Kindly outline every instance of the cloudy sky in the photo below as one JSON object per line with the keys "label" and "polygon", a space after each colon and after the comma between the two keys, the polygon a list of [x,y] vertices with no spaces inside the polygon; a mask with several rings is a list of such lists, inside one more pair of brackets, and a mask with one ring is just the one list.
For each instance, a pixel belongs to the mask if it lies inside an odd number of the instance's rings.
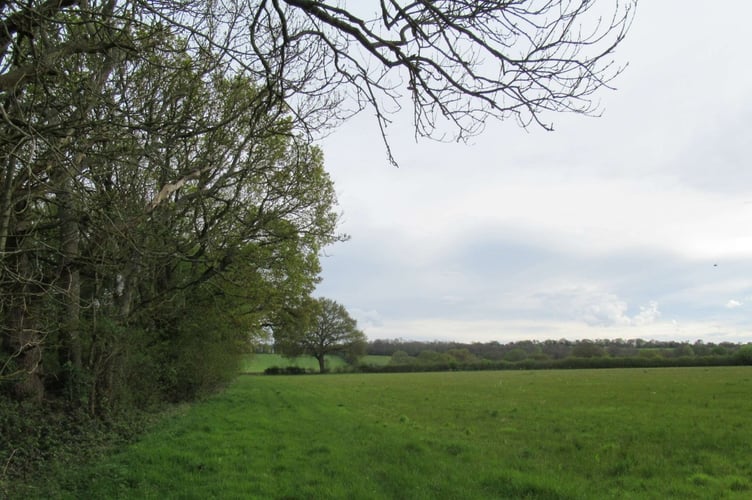
{"label": "cloudy sky", "polygon": [[708,3],[698,10],[679,0],[641,1],[632,30],[616,56],[630,65],[616,83],[617,90],[599,93],[604,116],[548,115],[556,131],[522,130],[513,121],[489,124],[484,134],[468,145],[414,140],[408,116],[387,131],[400,168],[390,167],[373,118],[367,112],[348,122],[321,143],[339,196],[343,230],[352,240],[327,248],[323,263],[323,280],[316,293],[344,303],[370,338],[476,341],[537,339],[630,338],[752,342],[752,70],[749,60],[748,22],[752,17],[752,3],[736,0],[716,9]]}

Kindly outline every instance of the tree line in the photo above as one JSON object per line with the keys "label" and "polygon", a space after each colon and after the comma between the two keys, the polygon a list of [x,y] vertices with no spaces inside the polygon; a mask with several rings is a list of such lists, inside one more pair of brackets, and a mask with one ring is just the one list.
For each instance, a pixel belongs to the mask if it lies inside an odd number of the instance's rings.
{"label": "tree line", "polygon": [[752,365],[752,343],[742,344],[728,342],[715,343],[698,340],[694,342],[663,341],[636,339],[562,340],[531,341],[527,340],[502,344],[498,342],[475,343],[406,341],[401,339],[370,341],[366,350],[370,355],[391,356],[387,365],[360,364],[352,366],[344,370],[367,372],[399,372],[422,371],[536,369],[665,367]]}
{"label": "tree line", "polygon": [[688,357],[726,356],[733,355],[748,344],[728,342],[715,343],[698,340],[693,342],[685,341],[668,341],[619,338],[615,339],[575,340],[564,339],[539,341],[533,340],[515,341],[502,344],[497,341],[468,343],[433,341],[428,342],[397,339],[379,339],[367,342],[366,354],[396,357],[397,361],[424,360],[433,359],[440,362],[498,361],[517,362],[527,360],[559,360],[567,358],[599,358],[603,357],[620,358],[634,357],[666,359]]}
{"label": "tree line", "polygon": [[[401,339],[379,339],[365,342],[363,333],[355,329],[350,336],[329,336],[330,342],[325,346],[313,346],[299,337],[294,347],[281,342],[257,344],[255,353],[280,353],[291,358],[307,354],[319,359],[320,373],[324,373],[323,355],[339,355],[347,364],[337,368],[337,372],[393,372],[416,371],[533,369],[697,366],[752,365],[752,344],[725,342],[716,343],[699,340],[691,342],[626,339],[519,341],[502,344],[497,341],[468,343],[440,341],[413,341]],[[273,367],[265,371],[269,374],[304,374],[310,371],[294,367]],[[388,363],[364,360],[363,355],[389,357]],[[347,312],[342,309],[343,317],[349,318]]]}

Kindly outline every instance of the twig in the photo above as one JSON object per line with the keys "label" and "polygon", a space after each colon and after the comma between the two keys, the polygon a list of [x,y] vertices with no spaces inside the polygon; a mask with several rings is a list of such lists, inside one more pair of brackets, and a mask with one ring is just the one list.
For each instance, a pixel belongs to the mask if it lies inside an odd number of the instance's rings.
{"label": "twig", "polygon": [[5,477],[7,473],[7,469],[8,469],[13,458],[17,450],[18,449],[13,449],[3,468],[2,473],[1,475],[0,473],[0,477]]}

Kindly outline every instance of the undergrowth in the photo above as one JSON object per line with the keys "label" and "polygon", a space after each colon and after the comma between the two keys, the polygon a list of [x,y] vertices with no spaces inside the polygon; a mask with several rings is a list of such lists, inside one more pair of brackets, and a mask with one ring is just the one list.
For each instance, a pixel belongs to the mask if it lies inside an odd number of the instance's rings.
{"label": "undergrowth", "polygon": [[94,418],[81,408],[75,408],[53,402],[46,402],[44,406],[28,402],[19,402],[0,397],[0,498],[26,498],[30,483],[39,483],[54,466],[73,468],[102,456],[133,440],[160,417],[160,413],[129,410],[103,418]]}

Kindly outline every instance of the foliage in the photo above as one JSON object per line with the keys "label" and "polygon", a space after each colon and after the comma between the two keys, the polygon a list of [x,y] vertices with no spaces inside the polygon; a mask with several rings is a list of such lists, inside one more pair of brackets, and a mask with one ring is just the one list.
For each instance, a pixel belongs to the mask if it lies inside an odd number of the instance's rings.
{"label": "foliage", "polygon": [[[243,359],[240,374],[253,374],[262,373],[268,368],[276,368],[297,367],[314,371],[319,367],[317,360],[311,356],[303,356],[292,358],[277,354],[269,354],[264,353],[260,354],[245,355]],[[354,365],[348,365],[345,359],[336,355],[328,355],[325,362],[327,367],[332,371],[338,372],[354,368]],[[358,366],[363,365],[372,365],[381,366],[389,363],[390,358],[385,356],[380,356],[366,355],[358,360]]]}
{"label": "foliage", "polygon": [[476,362],[477,360],[476,356],[472,354],[469,350],[465,348],[459,349],[450,349],[446,354],[454,361],[458,363],[469,363]]}
{"label": "foliage", "polygon": [[[680,343],[673,342],[677,347],[655,349],[656,342],[645,342],[640,349],[634,348],[626,349],[622,352],[635,352],[634,356],[578,357],[574,356],[554,357],[538,350],[536,344],[511,343],[503,347],[496,343],[470,345],[478,354],[463,360],[448,353],[462,352],[464,357],[466,348],[459,348],[457,343],[442,344],[438,342],[424,343],[410,341],[396,344],[409,346],[420,345],[438,348],[425,350],[422,356],[411,356],[406,351],[396,350],[392,356],[372,355],[365,356],[358,365],[347,366],[340,357],[329,357],[327,363],[334,371],[341,372],[387,373],[435,371],[470,371],[564,369],[635,368],[663,367],[720,366],[748,364],[744,355],[746,348],[723,343],[730,355],[682,356],[676,353],[686,352]],[[255,356],[259,361],[251,363],[258,368],[243,372],[261,372],[268,366],[284,366],[292,362],[294,366],[313,367],[312,359],[295,358],[283,364],[278,355],[261,354]],[[500,347],[504,348],[502,359],[490,359],[481,357],[490,353],[494,358]],[[378,353],[386,341],[376,341],[369,344],[378,346]],[[557,344],[542,342],[543,350]],[[520,345],[524,345],[532,354],[528,356]],[[512,358],[519,356],[519,360],[505,359],[511,354]],[[572,345],[580,344],[574,341]]]}
{"label": "foliage", "polygon": [[[243,347],[284,304],[310,294],[319,274],[318,254],[322,246],[337,240],[334,189],[324,169],[321,152],[293,133],[291,122],[277,110],[261,106],[251,80],[226,76],[208,60],[184,55],[177,50],[186,41],[160,33],[160,48],[143,49],[142,58],[126,62],[121,72],[108,73],[98,88],[112,100],[90,102],[91,113],[102,126],[78,131],[78,142],[40,146],[28,160],[30,169],[42,168],[59,155],[79,155],[87,161],[71,172],[70,184],[37,176],[19,185],[17,204],[28,201],[25,192],[51,189],[49,195],[33,198],[34,209],[18,212],[9,223],[54,229],[9,233],[17,251],[7,253],[0,270],[15,266],[14,276],[25,273],[34,278],[34,289],[1,280],[3,322],[3,372],[25,374],[5,385],[8,393],[40,400],[45,393],[85,404],[92,414],[102,414],[121,401],[128,404],[162,398],[190,398],[224,384],[234,376]],[[180,72],[159,71],[165,65],[179,67]]]}
{"label": "foliage", "polygon": [[312,373],[311,369],[307,369],[300,367],[296,366],[278,367],[274,366],[265,369],[263,374],[270,375],[301,375],[303,374]]}
{"label": "foliage", "polygon": [[35,486],[36,498],[150,498],[183,497],[258,498],[581,498],[749,498],[752,487],[748,450],[752,447],[752,434],[745,432],[752,406],[752,381],[747,367],[626,370],[453,373],[296,377],[241,377],[227,391],[166,420],[134,444],[113,455],[80,468],[56,469],[56,475]]}
{"label": "foliage", "polygon": [[479,361],[520,361],[527,357],[540,361],[564,359],[571,356],[596,357],[607,355],[620,358],[647,357],[660,359],[714,356],[725,358],[739,351],[743,346],[729,342],[713,343],[645,340],[641,339],[627,339],[572,340],[516,341],[502,344],[497,341],[468,343],[431,341],[431,342],[396,339],[375,339],[367,344],[367,353],[390,356],[399,350],[413,357],[418,356],[421,351],[432,351],[438,353],[455,353],[459,351],[467,351]]}
{"label": "foliage", "polygon": [[616,358],[608,357],[572,357],[557,359],[538,357],[530,357],[520,361],[494,361],[484,360],[468,363],[459,363],[453,360],[447,360],[444,356],[434,353],[429,357],[435,361],[429,362],[416,359],[410,362],[401,364],[375,365],[358,365],[350,370],[366,373],[433,372],[448,371],[479,371],[524,370],[580,369],[630,368],[689,367],[731,366],[745,363],[731,356],[713,356],[670,358],[663,358],[658,356],[644,357],[645,356]]}
{"label": "foliage", "polygon": [[527,353],[523,349],[519,348],[515,348],[511,350],[504,354],[504,361],[515,362],[521,361],[527,358]]}
{"label": "foliage", "polygon": [[596,343],[588,341],[582,341],[577,343],[572,350],[571,355],[577,357],[589,358],[596,357],[603,357],[606,353],[602,346],[601,346]]}
{"label": "foliage", "polygon": [[394,365],[407,365],[413,363],[414,361],[412,357],[410,357],[408,353],[402,350],[399,350],[394,352],[390,358],[389,364]]}
{"label": "foliage", "polygon": [[446,353],[441,353],[431,350],[426,350],[420,352],[416,360],[418,364],[429,365],[448,364],[454,362],[453,358]]}
{"label": "foliage", "polygon": [[0,399],[0,479],[0,496],[4,498],[39,498],[31,490],[17,496],[9,493],[24,491],[25,485],[48,476],[50,464],[56,464],[63,469],[76,466],[85,461],[93,461],[121,446],[132,441],[150,427],[157,414],[149,414],[132,410],[105,421],[92,419],[83,409],[63,408],[43,408],[30,402],[16,402]]}
{"label": "foliage", "polygon": [[740,364],[748,365],[752,365],[752,344],[746,344],[738,349],[734,355],[733,355],[736,362]]}
{"label": "foliage", "polygon": [[325,360],[327,355],[338,354],[352,363],[365,354],[366,337],[357,327],[357,323],[342,305],[330,299],[320,298],[315,300],[308,300],[298,309],[287,313],[274,330],[275,341],[279,351],[288,356],[295,357],[305,354],[315,357],[319,363],[319,368],[322,373],[326,370]]}

